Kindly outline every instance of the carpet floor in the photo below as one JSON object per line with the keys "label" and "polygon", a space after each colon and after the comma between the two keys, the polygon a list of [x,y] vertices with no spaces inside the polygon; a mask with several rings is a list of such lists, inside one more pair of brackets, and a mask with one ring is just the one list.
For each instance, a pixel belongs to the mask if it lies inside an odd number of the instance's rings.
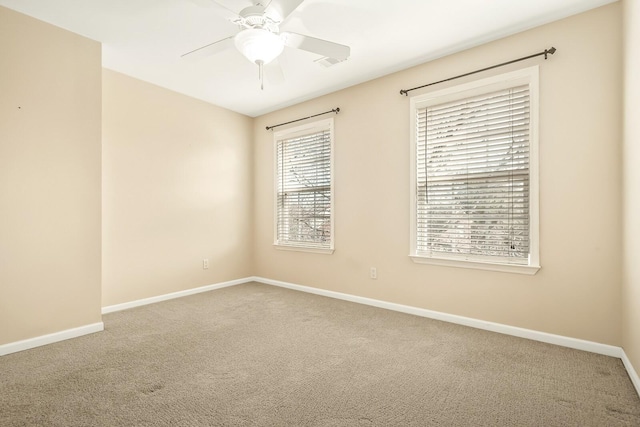
{"label": "carpet floor", "polygon": [[0,426],[464,426],[640,426],[640,400],[620,360],[609,357],[256,283],[249,283],[106,315],[104,332],[0,357]]}

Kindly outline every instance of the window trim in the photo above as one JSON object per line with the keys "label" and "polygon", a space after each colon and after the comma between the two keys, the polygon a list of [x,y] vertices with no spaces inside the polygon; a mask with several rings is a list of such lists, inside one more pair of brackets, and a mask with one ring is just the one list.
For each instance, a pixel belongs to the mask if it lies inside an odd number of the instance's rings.
{"label": "window trim", "polygon": [[[414,263],[515,273],[534,275],[540,268],[539,253],[539,144],[538,136],[539,120],[539,66],[535,66],[526,68],[411,97],[410,102],[410,204],[410,257]],[[530,250],[528,265],[519,265],[479,260],[472,256],[462,256],[458,259],[446,257],[429,256],[417,253],[417,149],[416,114],[418,109],[459,99],[467,98],[500,89],[529,84],[530,109],[529,172],[529,206],[530,223],[529,228]]]}
{"label": "window trim", "polygon": [[[273,198],[274,207],[273,228],[273,247],[280,250],[306,252],[324,254],[332,254],[335,249],[335,210],[334,177],[335,173],[334,166],[334,118],[328,118],[297,126],[284,129],[274,132],[273,145],[273,165],[274,169],[273,180],[274,189]],[[279,174],[278,165],[278,141],[285,139],[290,139],[314,133],[314,132],[329,131],[330,137],[330,239],[329,248],[321,248],[310,246],[279,242],[278,235],[278,178]]]}

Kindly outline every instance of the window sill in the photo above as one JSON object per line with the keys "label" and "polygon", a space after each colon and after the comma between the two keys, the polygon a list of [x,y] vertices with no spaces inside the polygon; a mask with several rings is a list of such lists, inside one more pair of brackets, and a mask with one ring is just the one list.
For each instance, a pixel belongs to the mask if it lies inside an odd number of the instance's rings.
{"label": "window sill", "polygon": [[541,267],[539,266],[521,265],[517,265],[494,263],[477,262],[473,261],[457,260],[423,257],[425,256],[410,255],[410,256],[414,263],[463,268],[486,270],[493,271],[531,275],[535,275]]}
{"label": "window sill", "polygon": [[325,254],[333,254],[334,250],[333,248],[328,249],[322,248],[316,248],[301,246],[287,245],[277,244],[273,244],[274,248],[279,250],[290,251],[294,251],[314,253]]}

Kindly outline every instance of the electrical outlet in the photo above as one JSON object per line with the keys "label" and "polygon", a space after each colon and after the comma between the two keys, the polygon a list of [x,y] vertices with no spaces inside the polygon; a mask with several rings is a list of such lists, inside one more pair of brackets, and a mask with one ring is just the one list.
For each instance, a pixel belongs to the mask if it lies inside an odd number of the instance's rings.
{"label": "electrical outlet", "polygon": [[203,259],[203,269],[208,269],[209,267],[209,259]]}
{"label": "electrical outlet", "polygon": [[375,267],[371,267],[370,270],[370,278],[373,279],[377,279],[377,269]]}

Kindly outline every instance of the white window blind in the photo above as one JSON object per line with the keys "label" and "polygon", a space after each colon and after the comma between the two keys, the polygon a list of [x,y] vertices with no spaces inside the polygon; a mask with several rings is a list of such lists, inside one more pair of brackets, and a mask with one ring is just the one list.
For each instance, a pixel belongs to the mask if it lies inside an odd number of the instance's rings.
{"label": "white window blind", "polygon": [[510,264],[529,265],[530,248],[530,85],[522,85],[416,109],[416,177],[415,248],[416,254],[430,257]]}
{"label": "white window blind", "polygon": [[308,133],[298,133],[293,137],[284,137],[276,140],[277,162],[276,193],[276,245],[281,245],[315,249],[333,249],[332,228],[332,164],[331,160],[332,134],[330,127],[325,126],[321,129],[313,129]]}

